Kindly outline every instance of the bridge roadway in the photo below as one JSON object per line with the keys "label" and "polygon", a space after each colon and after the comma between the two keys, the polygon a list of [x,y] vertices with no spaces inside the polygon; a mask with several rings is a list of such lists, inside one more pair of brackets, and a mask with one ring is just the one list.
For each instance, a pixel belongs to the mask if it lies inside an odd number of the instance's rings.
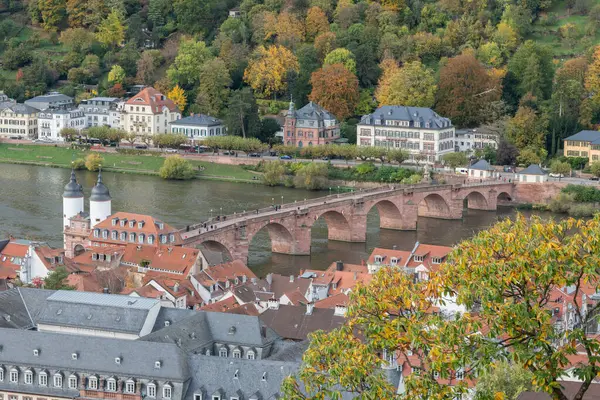
{"label": "bridge roadway", "polygon": [[461,219],[465,200],[468,208],[483,210],[496,210],[498,200],[505,202],[513,198],[514,184],[501,181],[490,180],[479,183],[433,185],[429,184],[409,185],[393,185],[341,194],[325,196],[320,198],[274,206],[220,217],[219,221],[213,218],[185,228],[180,233],[185,247],[194,247],[202,244],[210,249],[224,252],[232,258],[247,261],[248,249],[254,235],[263,228],[267,229],[271,239],[272,251],[276,253],[299,255],[310,255],[311,227],[318,218],[324,217],[328,227],[328,239],[351,242],[366,242],[366,217],[373,206],[377,207],[380,217],[380,227],[385,229],[412,230],[416,229],[418,216],[447,219]]}

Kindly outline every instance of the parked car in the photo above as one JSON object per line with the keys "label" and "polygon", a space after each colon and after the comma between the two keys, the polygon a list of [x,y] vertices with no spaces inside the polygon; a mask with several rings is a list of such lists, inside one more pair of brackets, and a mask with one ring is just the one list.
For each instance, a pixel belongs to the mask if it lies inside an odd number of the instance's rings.
{"label": "parked car", "polygon": [[284,155],[280,156],[280,159],[283,160],[291,160],[292,158],[291,156],[287,155]]}
{"label": "parked car", "polygon": [[562,174],[555,173],[551,173],[550,172],[549,177],[558,178],[564,178],[564,175]]}
{"label": "parked car", "polygon": [[178,153],[178,150],[170,148],[168,148],[164,151],[166,151],[166,153]]}
{"label": "parked car", "polygon": [[600,178],[596,176],[593,176],[589,178],[589,180],[596,181],[598,181]]}
{"label": "parked car", "polygon": [[257,153],[250,153],[249,156],[252,157],[261,157],[261,154]]}
{"label": "parked car", "polygon": [[223,155],[233,155],[233,152],[227,151],[225,151],[224,150]]}
{"label": "parked car", "polygon": [[135,149],[148,149],[148,146],[144,144],[139,144],[135,146]]}
{"label": "parked car", "polygon": [[503,166],[503,172],[513,172],[513,168],[510,166]]}
{"label": "parked car", "polygon": [[20,136],[11,136],[10,139],[16,140],[20,140],[23,138]]}
{"label": "parked car", "polygon": [[323,159],[321,160],[328,161],[330,160],[330,158],[326,156],[321,158]]}

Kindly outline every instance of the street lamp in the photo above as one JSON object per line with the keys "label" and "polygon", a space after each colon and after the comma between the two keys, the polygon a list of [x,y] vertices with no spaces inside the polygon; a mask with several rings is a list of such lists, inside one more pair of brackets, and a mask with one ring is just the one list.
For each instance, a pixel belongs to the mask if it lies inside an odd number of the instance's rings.
{"label": "street lamp", "polygon": [[222,207],[220,207],[220,215],[222,216],[223,215],[222,211]]}
{"label": "street lamp", "polygon": [[281,203],[283,207],[284,198],[283,194],[281,197]]}
{"label": "street lamp", "polygon": [[212,220],[213,213],[213,209],[210,209],[210,217]]}
{"label": "street lamp", "polygon": [[331,192],[332,188],[330,186],[329,188],[329,194],[331,197]]}
{"label": "street lamp", "polygon": [[272,197],[272,204],[274,207],[274,197]]}

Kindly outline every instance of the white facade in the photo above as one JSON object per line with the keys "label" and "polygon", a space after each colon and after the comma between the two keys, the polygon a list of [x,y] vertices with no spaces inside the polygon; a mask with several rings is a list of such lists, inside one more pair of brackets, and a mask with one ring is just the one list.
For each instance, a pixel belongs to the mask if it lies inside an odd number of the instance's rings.
{"label": "white facade", "polygon": [[549,178],[548,179],[548,175],[520,174],[518,174],[518,180],[519,182],[528,183],[538,183],[547,182]]}
{"label": "white facade", "polygon": [[174,102],[155,89],[150,87],[143,90],[124,104],[121,112],[120,121],[120,127],[127,132],[142,135],[149,135],[170,133],[169,123],[181,118],[181,114]]}
{"label": "white facade", "polygon": [[357,146],[363,146],[380,147],[388,149],[401,149],[408,152],[410,161],[421,161],[429,163],[440,161],[443,154],[455,152],[455,130],[449,119],[441,117],[428,108],[396,106],[382,106],[370,115],[363,116],[357,127]]}
{"label": "white facade", "polygon": [[497,150],[499,139],[498,134],[477,132],[476,128],[472,130],[456,130],[456,151],[469,154],[479,149],[490,147]]}
{"label": "white facade", "polygon": [[63,226],[70,226],[70,219],[76,215],[84,211],[84,196],[80,197],[63,197]]}
{"label": "white facade", "polygon": [[90,200],[90,220],[92,229],[97,223],[103,221],[112,215],[111,208],[111,200],[101,201],[96,201]]}
{"label": "white facade", "polygon": [[120,121],[121,111],[123,103],[118,98],[108,97],[97,97],[81,101],[79,108],[84,114],[86,122],[85,123],[86,128],[97,126],[107,126],[113,128],[120,128]]}
{"label": "white facade", "polygon": [[226,128],[223,122],[216,118],[201,114],[199,115],[192,115],[188,117],[176,120],[176,121],[169,123],[170,127],[170,132],[176,134],[182,134],[189,138],[192,141],[201,141],[208,137],[223,136],[226,134]]}
{"label": "white facade", "polygon": [[36,138],[38,133],[38,114],[39,110],[24,104],[11,103],[9,104],[5,103],[0,109],[0,136],[7,137]]}
{"label": "white facade", "polygon": [[81,110],[74,108],[70,109],[49,109],[41,111],[38,115],[39,137],[56,141],[64,141],[64,138],[60,134],[61,130],[65,128],[70,128],[75,129],[79,132],[86,127],[85,122],[85,116]]}

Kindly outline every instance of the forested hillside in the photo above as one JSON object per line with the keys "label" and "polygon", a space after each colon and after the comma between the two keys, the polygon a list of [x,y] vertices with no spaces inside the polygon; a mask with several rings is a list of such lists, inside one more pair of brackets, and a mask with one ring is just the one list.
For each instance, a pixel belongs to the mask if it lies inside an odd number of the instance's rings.
{"label": "forested hillside", "polygon": [[231,133],[262,137],[264,128],[258,114],[273,114],[286,107],[291,97],[298,108],[312,99],[343,120],[343,132],[352,142],[356,120],[382,103],[432,107],[460,128],[486,125],[506,135],[498,156],[514,155],[513,144],[529,162],[554,154],[560,145],[560,139],[596,122],[600,105],[600,53],[593,48],[600,40],[600,5],[593,0],[439,0],[191,0],[0,0],[0,60],[0,88],[17,101],[57,86],[62,92],[82,98],[93,94],[123,96],[133,84],[153,85],[171,97],[187,112],[201,112],[226,118]]}

